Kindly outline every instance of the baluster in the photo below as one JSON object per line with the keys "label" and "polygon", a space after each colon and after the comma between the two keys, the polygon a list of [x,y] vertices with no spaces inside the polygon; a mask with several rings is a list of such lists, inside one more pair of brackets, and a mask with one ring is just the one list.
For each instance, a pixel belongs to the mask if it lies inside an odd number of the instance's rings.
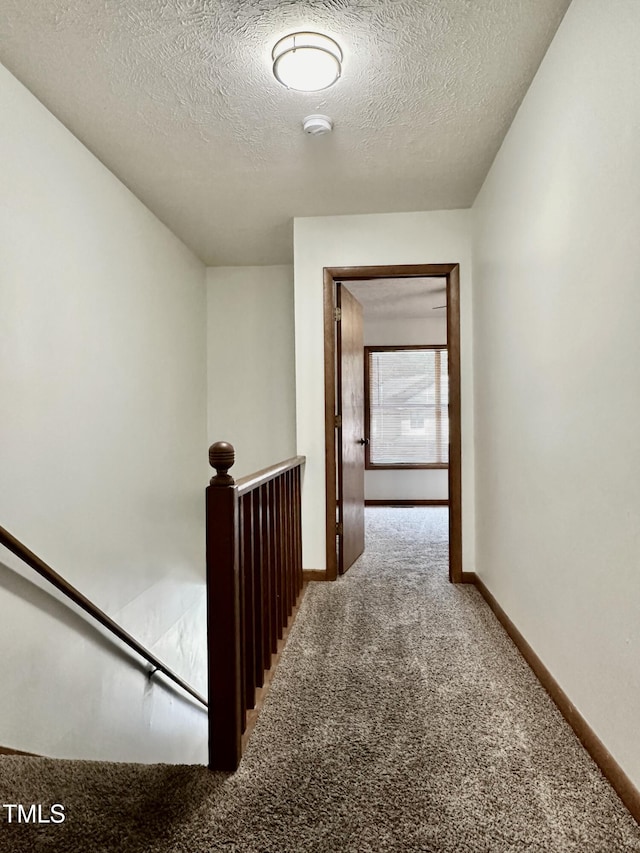
{"label": "baluster", "polygon": [[241,708],[242,730],[244,731],[246,724],[246,712],[247,708],[246,701],[245,681],[246,659],[246,629],[245,606],[244,563],[243,506],[242,499],[238,499],[238,561],[239,565],[238,580],[239,611],[240,617],[240,671],[239,675],[241,687]]}
{"label": "baluster", "polygon": [[297,467],[295,471],[295,489],[296,493],[294,502],[296,515],[296,528],[295,532],[296,544],[295,550],[296,554],[297,592],[299,596],[302,589],[303,581],[302,540],[301,517],[301,468]]}
{"label": "baluster", "polygon": [[277,510],[276,518],[277,522],[277,560],[278,582],[279,597],[278,616],[278,638],[281,639],[284,633],[284,628],[287,616],[286,611],[286,591],[284,565],[283,532],[283,513],[282,486],[282,477],[280,476],[274,480],[274,484],[276,492]]}
{"label": "baluster", "polygon": [[296,480],[298,468],[291,470],[291,540],[292,562],[292,572],[294,591],[294,604],[297,603],[299,595],[299,580],[297,550],[297,495]]}
{"label": "baluster", "polygon": [[288,605],[289,616],[293,611],[296,599],[294,569],[294,558],[292,546],[293,542],[293,533],[292,518],[293,510],[292,487],[292,476],[293,472],[291,470],[286,472],[285,483],[286,498],[285,502],[286,508],[286,541],[287,563],[288,587],[289,596]]}
{"label": "baluster", "polygon": [[287,513],[286,490],[286,472],[278,478],[280,502],[280,563],[282,576],[283,596],[282,623],[284,629],[288,622],[289,612],[289,600],[290,596],[289,587],[288,559],[287,546]]}
{"label": "baluster", "polygon": [[279,608],[280,604],[277,565],[278,560],[277,547],[277,505],[275,483],[271,480],[268,484],[269,498],[268,502],[269,508],[269,550],[271,594],[270,606],[271,612],[271,650],[274,655],[277,651],[277,645],[279,634]]}
{"label": "baluster", "polygon": [[244,721],[242,713],[241,686],[239,582],[238,547],[238,500],[233,478],[227,473],[234,463],[235,456],[233,446],[225,442],[217,442],[209,448],[209,462],[217,471],[206,491],[206,538],[209,716],[209,767],[218,770],[236,770],[241,758],[241,739]]}
{"label": "baluster", "polygon": [[251,493],[253,508],[253,578],[254,600],[254,640],[255,644],[254,667],[254,687],[261,687],[264,682],[264,637],[263,614],[263,584],[262,579],[263,573],[262,508],[262,490],[258,488]]}
{"label": "baluster", "polygon": [[288,507],[286,483],[287,477],[287,472],[284,472],[280,479],[281,509],[281,532],[282,538],[281,553],[281,557],[284,585],[283,625],[286,627],[290,614],[290,599],[291,595],[290,582],[288,544]]}
{"label": "baluster", "polygon": [[290,603],[291,613],[295,605],[297,596],[296,589],[295,564],[295,557],[293,544],[294,534],[294,528],[293,519],[294,511],[293,488],[293,477],[294,471],[290,470],[287,475],[287,516],[288,520],[287,533],[287,546],[289,558],[290,592],[291,596]]}
{"label": "baluster", "polygon": [[265,484],[261,488],[262,524],[262,562],[263,570],[262,574],[263,586],[263,637],[264,669],[268,670],[271,664],[272,646],[272,599],[274,594],[272,582],[270,532],[270,523],[269,484]]}
{"label": "baluster", "polygon": [[250,492],[242,497],[242,538],[243,546],[242,579],[244,595],[244,666],[243,670],[245,701],[246,709],[253,708],[255,704],[255,622],[254,575],[253,511],[252,493]]}

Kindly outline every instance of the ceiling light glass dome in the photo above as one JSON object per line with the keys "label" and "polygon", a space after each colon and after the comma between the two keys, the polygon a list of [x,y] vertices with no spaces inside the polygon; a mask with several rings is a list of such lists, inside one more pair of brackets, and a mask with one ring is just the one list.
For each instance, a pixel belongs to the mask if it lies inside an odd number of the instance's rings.
{"label": "ceiling light glass dome", "polygon": [[343,55],[340,46],[330,37],[314,32],[297,32],[284,37],[277,42],[272,51],[273,65],[273,73],[280,83],[290,89],[305,92],[313,92],[326,89],[340,78]]}

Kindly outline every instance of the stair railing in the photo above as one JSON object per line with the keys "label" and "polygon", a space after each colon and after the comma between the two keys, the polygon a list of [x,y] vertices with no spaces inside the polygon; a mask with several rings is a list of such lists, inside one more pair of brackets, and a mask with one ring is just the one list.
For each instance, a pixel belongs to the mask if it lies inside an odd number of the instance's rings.
{"label": "stair railing", "polygon": [[210,465],[217,470],[206,492],[207,570],[209,672],[209,765],[212,770],[234,771],[240,762],[248,710],[255,706],[257,689],[261,688],[302,590],[301,473],[306,457],[297,456],[235,482],[228,472],[235,462],[234,447],[226,442],[216,442],[209,450]]}
{"label": "stair railing", "polygon": [[248,710],[255,708],[257,691],[265,685],[265,674],[270,670],[303,589],[301,518],[301,495],[303,456],[297,456],[235,482],[228,472],[236,460],[233,446],[219,441],[209,449],[210,464],[217,470],[206,493],[206,551],[209,702],[183,679],[6,529],[0,525],[0,543],[33,569],[85,612],[150,664],[154,673],[160,672],[208,709],[209,731],[209,765],[211,769],[233,771],[240,764]]}
{"label": "stair railing", "polygon": [[206,699],[103,611],[2,526],[0,526],[0,543],[33,569],[95,620],[153,666],[153,674],[160,672],[207,708],[208,704]]}

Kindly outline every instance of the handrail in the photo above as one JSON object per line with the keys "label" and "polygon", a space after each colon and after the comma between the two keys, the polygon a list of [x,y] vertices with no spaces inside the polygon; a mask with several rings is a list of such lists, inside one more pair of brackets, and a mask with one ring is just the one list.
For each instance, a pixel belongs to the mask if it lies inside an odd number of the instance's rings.
{"label": "handrail", "polygon": [[156,671],[162,672],[168,678],[174,682],[203,705],[209,707],[206,699],[141,644],[106,614],[4,528],[0,525],[0,544],[4,546],[37,572],[85,612],[91,616],[128,646],[154,666]]}
{"label": "handrail", "polygon": [[300,466],[306,462],[306,457],[298,455],[252,474],[239,479],[235,481],[239,497],[259,487],[289,470]]}

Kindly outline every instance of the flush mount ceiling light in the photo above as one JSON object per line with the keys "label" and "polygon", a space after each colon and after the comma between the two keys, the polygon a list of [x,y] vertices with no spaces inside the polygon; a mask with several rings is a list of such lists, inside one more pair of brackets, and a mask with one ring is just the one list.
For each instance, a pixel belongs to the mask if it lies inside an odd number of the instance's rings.
{"label": "flush mount ceiling light", "polygon": [[314,32],[296,32],[279,40],[274,47],[272,52],[274,76],[281,84],[290,89],[306,92],[314,92],[328,88],[340,78],[343,55],[340,46],[330,37]]}

